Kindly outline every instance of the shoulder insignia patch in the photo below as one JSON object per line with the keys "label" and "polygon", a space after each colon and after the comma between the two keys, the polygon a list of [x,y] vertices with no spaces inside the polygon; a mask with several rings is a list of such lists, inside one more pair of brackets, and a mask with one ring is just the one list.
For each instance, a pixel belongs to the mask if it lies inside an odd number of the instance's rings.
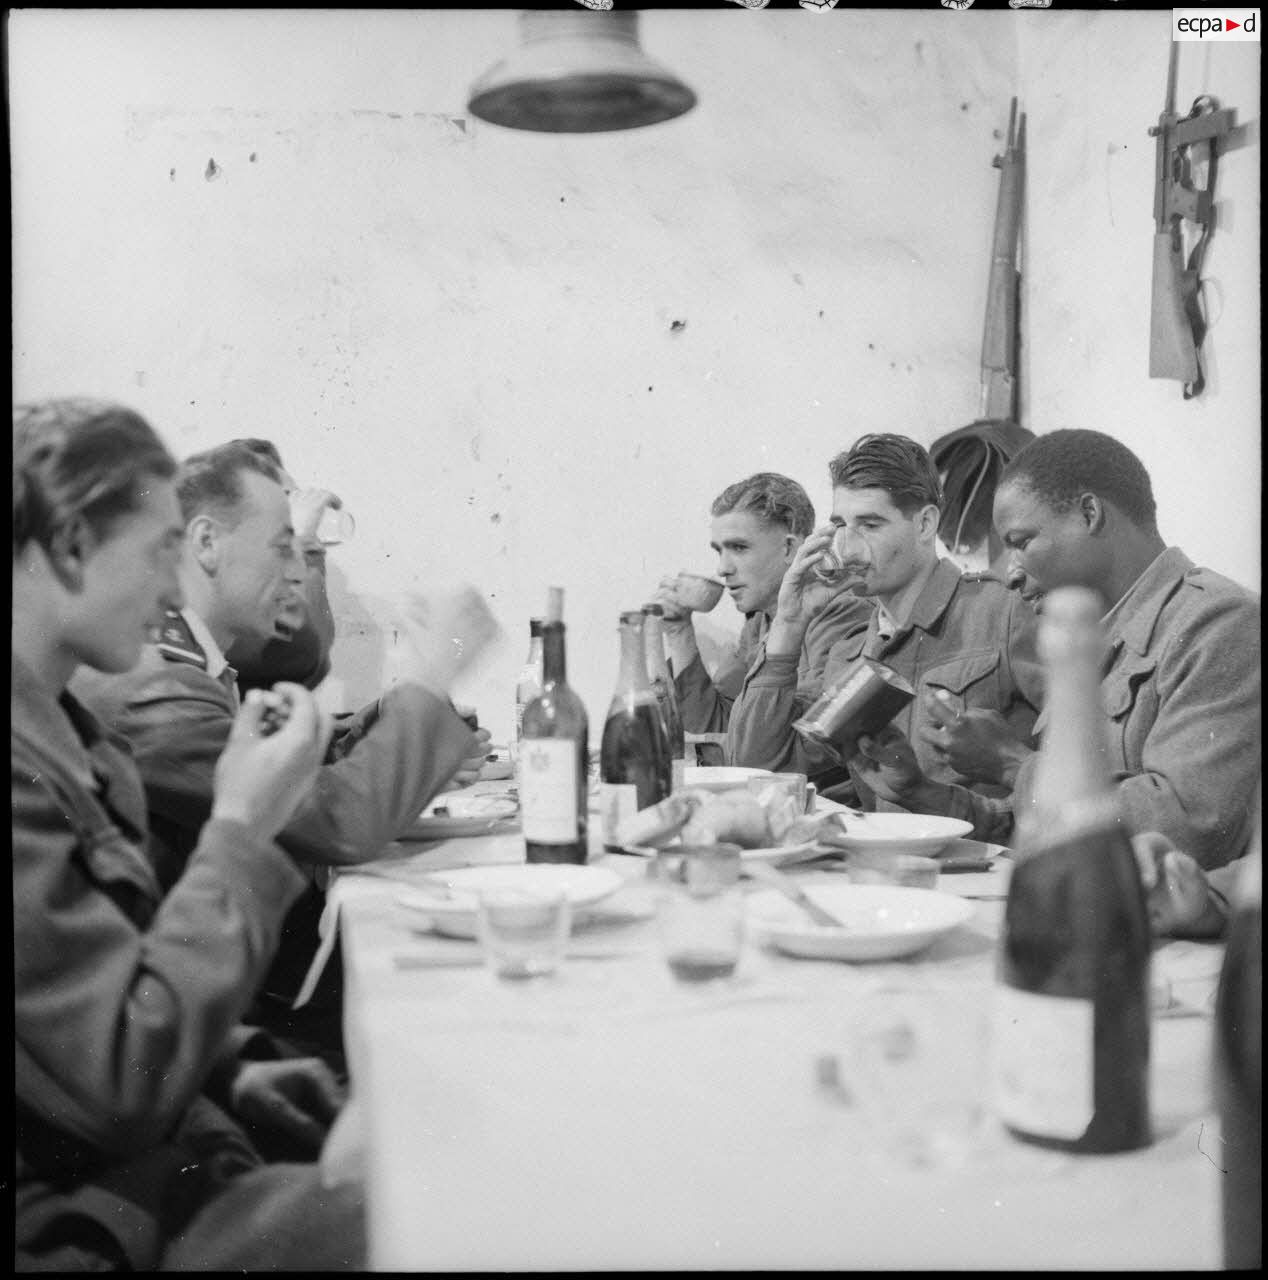
{"label": "shoulder insignia patch", "polygon": [[166,660],[191,664],[205,670],[208,666],[206,654],[196,640],[185,621],[178,612],[168,611],[165,615],[158,646],[159,651]]}

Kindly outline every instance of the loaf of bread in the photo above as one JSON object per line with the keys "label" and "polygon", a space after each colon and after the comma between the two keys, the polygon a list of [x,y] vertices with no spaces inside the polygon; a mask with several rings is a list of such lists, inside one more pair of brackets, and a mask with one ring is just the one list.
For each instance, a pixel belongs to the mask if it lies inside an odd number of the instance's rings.
{"label": "loaf of bread", "polygon": [[701,795],[697,791],[681,790],[655,804],[626,817],[617,827],[617,841],[624,846],[649,847],[656,848],[663,847],[676,837],[700,805]]}

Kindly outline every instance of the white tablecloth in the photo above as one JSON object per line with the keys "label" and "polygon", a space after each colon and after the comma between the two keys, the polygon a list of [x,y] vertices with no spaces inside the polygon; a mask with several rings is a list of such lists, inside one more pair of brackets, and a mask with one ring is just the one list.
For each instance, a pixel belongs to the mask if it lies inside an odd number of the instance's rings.
{"label": "white tablecloth", "polygon": [[[926,1134],[910,1100],[948,1095],[947,1115],[985,1099],[988,1013],[1007,862],[988,874],[943,875],[941,888],[973,898],[975,917],[910,960],[863,965],[792,959],[750,944],[734,979],[700,988],[676,985],[657,950],[645,861],[610,856],[628,883],[574,928],[573,952],[558,975],[526,984],[500,983],[481,965],[476,943],[432,935],[424,918],[396,903],[396,880],[455,865],[523,860],[522,838],[514,832],[416,847],[411,856],[338,878],[332,891],[344,950],[353,1101],[327,1144],[326,1165],[331,1179],[362,1173],[367,1183],[372,1264],[378,1269],[1209,1268],[1219,1267],[1219,1140],[1213,1120],[1208,1065],[1219,946],[1172,943],[1156,954],[1151,1080],[1155,1141],[1145,1152],[1076,1158],[1015,1141],[985,1113],[977,1129],[946,1144]],[[919,1053],[897,1074],[877,1065],[877,1028],[895,1017],[916,1029]],[[837,1062],[842,1088],[824,1087],[819,1062]],[[801,882],[838,875],[807,869]]]}

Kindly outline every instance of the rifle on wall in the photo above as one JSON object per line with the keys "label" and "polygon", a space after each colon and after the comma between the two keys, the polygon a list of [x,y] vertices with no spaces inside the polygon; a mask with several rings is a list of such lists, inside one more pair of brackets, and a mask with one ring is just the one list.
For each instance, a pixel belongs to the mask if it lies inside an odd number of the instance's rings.
{"label": "rifle on wall", "polygon": [[[1216,99],[1207,95],[1198,97],[1185,117],[1176,114],[1175,101],[1179,43],[1172,44],[1168,69],[1165,104],[1157,125],[1148,130],[1157,140],[1150,343],[1150,377],[1181,380],[1185,400],[1198,395],[1206,384],[1198,355],[1207,329],[1199,292],[1202,260],[1213,228],[1213,197],[1219,141],[1234,128],[1235,111],[1220,108]],[[1206,187],[1194,187],[1191,147],[1207,144]],[[1184,222],[1197,225],[1197,236],[1186,262]]]}
{"label": "rifle on wall", "polygon": [[1017,119],[1017,98],[1012,99],[1005,152],[992,161],[1001,171],[994,232],[981,364],[982,392],[980,418],[1017,421],[1017,380],[1019,341],[1020,272],[1017,259],[1021,225],[1025,162],[1025,114]]}

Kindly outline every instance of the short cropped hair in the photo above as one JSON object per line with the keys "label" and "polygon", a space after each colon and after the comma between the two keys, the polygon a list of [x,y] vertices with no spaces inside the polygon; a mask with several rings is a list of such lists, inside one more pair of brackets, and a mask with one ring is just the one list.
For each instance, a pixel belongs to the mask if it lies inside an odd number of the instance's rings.
{"label": "short cropped hair", "polygon": [[800,538],[808,536],[815,526],[814,507],[807,493],[799,483],[779,473],[759,472],[730,485],[715,499],[711,507],[711,515],[718,516],[737,511],[751,512],[768,527],[782,527]]}
{"label": "short cropped hair", "polygon": [[1021,483],[1056,512],[1068,511],[1084,493],[1092,493],[1116,506],[1139,530],[1156,531],[1156,506],[1149,474],[1137,456],[1125,445],[1108,434],[1086,429],[1061,429],[1041,435],[1020,450],[1001,473],[1000,486],[1010,482]]}
{"label": "short cropped hair", "polygon": [[117,518],[138,509],[149,480],[171,478],[177,470],[176,461],[148,422],[135,411],[114,403],[88,398],[57,398],[14,406],[13,467],[13,544],[15,556],[32,540],[49,550],[57,534],[76,519],[82,519],[99,538]]}
{"label": "short cropped hair", "polygon": [[878,488],[886,491],[895,507],[908,517],[926,505],[941,506],[942,488],[937,469],[923,446],[908,437],[889,433],[873,433],[861,437],[849,448],[832,459],[828,467],[833,488]]}
{"label": "short cropped hair", "polygon": [[269,459],[252,449],[243,441],[235,440],[191,456],[181,464],[177,479],[177,494],[183,518],[186,524],[198,514],[210,514],[232,526],[236,524],[244,494],[242,475],[246,472],[254,472],[280,484],[280,471]]}
{"label": "short cropped hair", "polygon": [[272,441],[261,438],[239,438],[229,443],[241,444],[260,456],[264,457],[280,470],[286,469],[276,446]]}

